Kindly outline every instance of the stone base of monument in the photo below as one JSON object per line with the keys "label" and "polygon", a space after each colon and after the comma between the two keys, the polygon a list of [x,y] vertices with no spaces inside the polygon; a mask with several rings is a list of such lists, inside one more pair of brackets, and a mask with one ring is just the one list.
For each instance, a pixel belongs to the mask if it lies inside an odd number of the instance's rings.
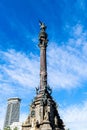
{"label": "stone base of monument", "polygon": [[41,130],[52,130],[52,128],[49,121],[43,121],[43,122],[40,127],[41,127]]}
{"label": "stone base of monument", "polygon": [[24,124],[26,125],[22,125],[22,130],[29,130],[30,126],[31,125],[26,124],[28,125]]}
{"label": "stone base of monument", "polygon": [[57,128],[54,129],[57,130],[61,130],[63,129]]}

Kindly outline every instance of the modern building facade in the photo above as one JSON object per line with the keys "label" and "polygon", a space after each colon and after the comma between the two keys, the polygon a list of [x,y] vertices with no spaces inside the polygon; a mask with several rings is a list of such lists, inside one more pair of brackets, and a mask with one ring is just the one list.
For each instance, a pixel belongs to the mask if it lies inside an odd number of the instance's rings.
{"label": "modern building facade", "polygon": [[19,122],[20,109],[20,105],[21,99],[19,98],[10,98],[9,100],[8,98],[7,110],[4,124],[4,128],[11,125],[13,122]]}
{"label": "modern building facade", "polygon": [[22,130],[65,130],[63,122],[59,115],[57,105],[53,98],[51,94],[52,93],[52,89],[50,87],[47,82],[47,66],[46,57],[47,59],[46,54],[46,50],[48,43],[47,34],[45,30],[46,30],[46,27],[44,23],[40,22],[40,28],[39,39],[39,43],[38,45],[40,49],[40,83],[39,88],[36,88],[36,95],[34,99],[33,100],[33,101],[30,106],[30,114],[29,114],[27,119],[26,120],[22,125]]}

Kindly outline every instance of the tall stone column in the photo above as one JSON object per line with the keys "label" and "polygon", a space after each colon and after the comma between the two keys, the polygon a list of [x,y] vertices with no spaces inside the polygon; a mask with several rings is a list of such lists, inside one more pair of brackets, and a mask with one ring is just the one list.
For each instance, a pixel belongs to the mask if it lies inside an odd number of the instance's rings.
{"label": "tall stone column", "polygon": [[45,24],[44,24],[40,22],[40,27],[41,31],[40,29],[39,39],[40,43],[39,41],[40,53],[40,91],[44,90],[45,88],[46,86],[47,88],[47,68],[46,55],[47,41],[48,43],[47,37],[47,33],[45,32],[46,28]]}

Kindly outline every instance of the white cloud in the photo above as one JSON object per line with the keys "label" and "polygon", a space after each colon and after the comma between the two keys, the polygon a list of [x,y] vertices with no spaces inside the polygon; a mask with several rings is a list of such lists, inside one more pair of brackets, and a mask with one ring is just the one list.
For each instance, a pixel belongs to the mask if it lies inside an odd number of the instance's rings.
{"label": "white cloud", "polygon": [[69,38],[67,43],[60,46],[59,46],[55,43],[51,43],[51,44],[48,49],[48,63],[49,81],[53,86],[65,88],[66,89],[80,86],[84,82],[86,81],[87,77],[87,50],[87,42],[86,40],[87,32],[82,29],[84,28],[80,25],[76,25],[72,30],[71,37]]}
{"label": "white cloud", "polygon": [[81,53],[78,55],[79,52],[75,52],[79,50],[75,50],[74,48],[74,52],[73,54],[73,50],[70,50],[69,52],[69,47],[67,48],[66,46],[65,48],[59,47],[54,45],[54,46],[51,47],[48,52],[48,60],[49,68],[48,68],[50,76],[49,74],[49,80],[53,86],[59,86],[66,89],[68,88],[75,87],[79,86],[85,79],[86,81],[87,75],[87,64],[86,57],[80,54],[83,54]]}
{"label": "white cloud", "polygon": [[70,130],[87,130],[87,101],[85,101],[85,102],[81,104],[75,105],[70,106],[64,109],[60,112],[62,117],[63,117],[64,121],[64,123],[66,126],[66,128],[70,128]]}
{"label": "white cloud", "polygon": [[[9,78],[10,76],[10,82],[13,81],[17,82],[23,86],[28,87],[30,86],[33,87],[37,84],[34,84],[37,82],[39,77],[37,74],[39,73],[39,65],[38,58],[33,56],[32,57],[34,58],[31,58],[25,55],[15,51],[16,50],[11,50],[7,52],[2,52],[3,55],[6,60],[4,64],[3,66],[2,64],[2,68],[5,73],[6,76],[7,74]],[[34,77],[38,77],[38,78],[36,78]]]}

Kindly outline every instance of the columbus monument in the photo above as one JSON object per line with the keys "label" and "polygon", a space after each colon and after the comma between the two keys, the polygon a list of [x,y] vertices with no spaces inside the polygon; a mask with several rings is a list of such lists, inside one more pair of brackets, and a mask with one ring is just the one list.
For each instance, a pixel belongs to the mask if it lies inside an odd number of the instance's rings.
{"label": "columbus monument", "polygon": [[36,96],[33,100],[33,101],[30,106],[30,114],[29,114],[27,119],[26,120],[22,125],[22,130],[65,130],[63,122],[59,115],[57,105],[55,101],[53,99],[51,95],[52,91],[52,90],[48,84],[47,81],[47,68],[46,55],[46,51],[48,43],[48,39],[47,38],[48,36],[46,32],[46,27],[44,23],[40,22],[40,28],[39,39],[39,43],[38,45],[40,49],[40,83],[39,88],[36,88]]}

